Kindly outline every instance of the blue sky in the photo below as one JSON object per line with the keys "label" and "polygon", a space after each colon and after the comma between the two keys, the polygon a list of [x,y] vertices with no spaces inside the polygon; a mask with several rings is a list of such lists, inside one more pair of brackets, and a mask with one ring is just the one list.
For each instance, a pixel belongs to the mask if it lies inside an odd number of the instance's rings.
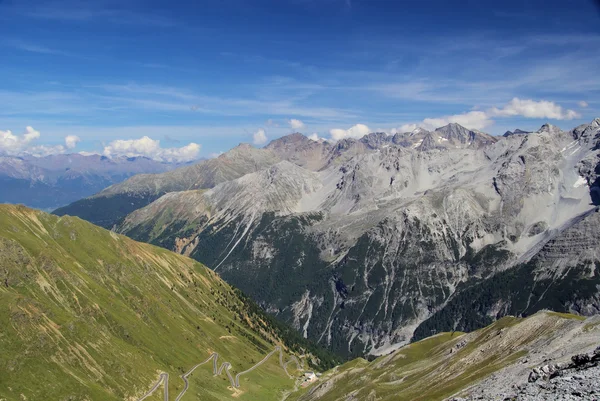
{"label": "blue sky", "polygon": [[[101,151],[110,145],[113,152],[147,145],[130,142],[109,143],[118,140],[134,140],[146,136],[159,141],[162,148],[178,148],[193,142],[201,145],[200,157],[224,151],[241,142],[263,142],[297,130],[329,139],[335,129],[338,137],[358,135],[365,130],[403,131],[417,125],[428,126],[454,121],[497,135],[514,128],[535,129],[547,121],[566,129],[600,116],[600,10],[593,1],[522,1],[262,0],[223,0],[186,2],[138,1],[18,1],[0,0],[0,132],[12,131],[22,153],[30,146],[48,145],[64,151],[64,138],[78,136],[79,142],[71,140],[70,151]],[[23,132],[38,132],[25,142]]]}

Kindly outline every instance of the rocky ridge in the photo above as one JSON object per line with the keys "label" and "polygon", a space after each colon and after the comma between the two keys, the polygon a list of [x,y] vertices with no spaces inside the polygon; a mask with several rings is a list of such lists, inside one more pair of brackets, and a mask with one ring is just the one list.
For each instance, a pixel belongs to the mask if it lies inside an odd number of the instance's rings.
{"label": "rocky ridge", "polygon": [[[569,362],[552,363],[533,368],[529,374],[527,382],[511,385],[511,391],[494,393],[488,389],[484,389],[480,383],[469,391],[477,393],[466,398],[460,397],[454,397],[449,401],[471,401],[476,400],[491,401],[495,400],[518,401],[540,401],[549,400],[572,401],[583,400],[594,401],[600,397],[600,345],[593,352],[573,355]],[[527,363],[527,357],[520,362]]]}

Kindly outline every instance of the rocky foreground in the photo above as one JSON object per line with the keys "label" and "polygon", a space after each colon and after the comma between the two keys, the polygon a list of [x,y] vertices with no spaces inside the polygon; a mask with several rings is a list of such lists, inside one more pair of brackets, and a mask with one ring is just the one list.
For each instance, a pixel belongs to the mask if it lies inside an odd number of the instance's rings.
{"label": "rocky foreground", "polygon": [[[467,398],[452,398],[452,401],[482,400],[523,401],[561,400],[569,401],[573,400],[600,400],[600,345],[593,353],[573,355],[570,362],[564,363],[547,364],[539,367],[533,368],[526,383],[514,385],[511,390],[505,394],[486,394],[483,389],[481,395],[473,395]],[[527,363],[528,359],[524,359],[522,363]]]}

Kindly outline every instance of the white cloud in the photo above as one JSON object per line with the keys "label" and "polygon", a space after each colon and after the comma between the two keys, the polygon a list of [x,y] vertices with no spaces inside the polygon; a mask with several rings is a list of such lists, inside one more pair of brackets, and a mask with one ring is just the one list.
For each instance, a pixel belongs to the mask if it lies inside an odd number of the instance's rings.
{"label": "white cloud", "polygon": [[84,156],[100,155],[99,154],[99,153],[92,151],[93,152],[85,151],[81,151],[77,153]]}
{"label": "white cloud", "polygon": [[400,127],[396,129],[397,128],[392,129],[390,133],[393,135],[397,133],[400,133],[411,132],[417,128],[419,126],[416,124],[405,124]]}
{"label": "white cloud", "polygon": [[68,150],[69,149],[73,149],[78,145],[76,144],[82,140],[78,137],[79,136],[74,135],[69,135],[65,137],[65,144]]}
{"label": "white cloud", "polygon": [[588,107],[588,103],[585,101],[582,101],[578,102],[578,105],[583,108],[587,108]]}
{"label": "white cloud", "polygon": [[65,147],[61,145],[39,145],[37,146],[31,147],[25,150],[23,154],[39,157],[44,157],[46,156],[65,153],[66,151]]}
{"label": "white cloud", "polygon": [[315,132],[308,136],[308,138],[316,142],[327,142],[327,139],[319,136],[318,133]]}
{"label": "white cloud", "polygon": [[336,141],[346,138],[360,138],[368,134],[370,131],[369,127],[363,124],[357,124],[346,130],[342,129],[331,129],[330,132],[331,138]]}
{"label": "white cloud", "polygon": [[502,109],[494,108],[491,109],[487,112],[492,116],[522,116],[528,118],[544,118],[560,120],[569,120],[580,117],[580,114],[573,110],[565,110],[559,105],[553,102],[544,100],[539,101],[520,99],[515,97],[506,105]]}
{"label": "white cloud", "polygon": [[50,155],[66,153],[67,149],[73,149],[80,140],[78,136],[72,135],[65,136],[65,143],[66,147],[62,145],[38,145],[35,143],[41,136],[40,132],[36,130],[31,126],[27,126],[24,134],[20,135],[13,134],[10,130],[6,131],[0,130],[0,155],[16,156],[31,155],[31,156],[42,157]]}
{"label": "white cloud", "polygon": [[220,152],[213,152],[208,155],[208,157],[209,159],[216,158],[223,154],[225,152],[221,151],[218,151]]}
{"label": "white cloud", "polygon": [[478,130],[486,128],[494,123],[486,113],[481,111],[472,111],[462,114],[451,115],[434,118],[427,118],[418,123],[408,123],[396,128],[390,129],[390,134],[411,132],[420,127],[429,130],[433,130],[451,123],[456,123],[470,129],[476,129]]}
{"label": "white cloud", "polygon": [[31,146],[32,142],[40,137],[40,133],[30,126],[26,126],[26,131],[22,136],[14,135],[10,130],[4,131],[0,130],[0,153],[7,155],[19,155],[25,153]]}
{"label": "white cloud", "polygon": [[305,127],[305,125],[301,120],[295,119],[290,119],[288,122],[290,126],[293,130],[297,130]]}
{"label": "white cloud", "polygon": [[268,139],[266,135],[265,130],[261,128],[253,134],[253,143],[257,145],[261,145],[267,142]]}
{"label": "white cloud", "polygon": [[456,123],[471,129],[483,129],[493,124],[493,122],[487,114],[486,112],[478,111],[471,111],[466,113],[435,118],[425,118],[422,123],[417,125],[423,128],[430,130],[444,126],[450,123]]}
{"label": "white cloud", "polygon": [[125,140],[114,140],[104,147],[103,154],[108,157],[121,156],[133,157],[138,156],[142,156],[161,161],[172,162],[185,162],[195,160],[199,154],[201,146],[195,143],[191,143],[185,146],[178,148],[160,148],[160,140],[154,140],[146,136],[139,139]]}
{"label": "white cloud", "polygon": [[426,118],[418,123],[411,123],[405,124],[400,127],[391,130],[392,135],[397,132],[403,133],[410,132],[419,127],[429,130],[433,130],[451,123],[456,123],[470,129],[475,129],[479,130],[484,129],[494,124],[493,117],[508,117],[521,116],[527,118],[536,118],[541,119],[545,118],[559,120],[569,120],[581,117],[580,114],[573,110],[565,109],[561,106],[553,102],[544,100],[538,101],[515,98],[501,108],[494,107],[485,111],[473,110],[465,113],[445,116],[434,118]]}

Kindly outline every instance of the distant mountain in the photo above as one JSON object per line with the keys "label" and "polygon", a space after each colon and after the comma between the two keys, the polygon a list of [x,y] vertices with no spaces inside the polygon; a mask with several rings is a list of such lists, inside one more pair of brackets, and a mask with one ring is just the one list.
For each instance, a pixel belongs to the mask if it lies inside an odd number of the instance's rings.
{"label": "distant mountain", "polygon": [[[304,336],[319,341],[344,356],[385,353],[417,337],[448,329],[449,321],[470,331],[506,314],[532,313],[544,307],[590,315],[600,308],[598,258],[600,251],[594,226],[596,205],[600,205],[600,119],[566,132],[546,123],[535,133],[498,138],[453,124],[430,131],[421,129],[392,136],[376,132],[359,139],[345,139],[333,144],[317,142],[296,134],[276,140],[265,149],[239,147],[221,157],[233,166],[249,165],[234,160],[267,160],[262,166],[245,167],[248,173],[200,190],[190,186],[161,195],[144,207],[136,205],[114,225],[116,231],[191,256],[219,272],[224,279],[248,293],[268,311],[293,324]],[[171,176],[173,185],[183,181],[175,171],[169,173],[132,179],[116,187],[118,194],[127,194],[126,187],[145,194]],[[543,257],[551,240],[566,247],[570,237],[582,233],[561,260]],[[93,210],[106,214],[113,213],[107,198],[99,200]],[[209,173],[200,163],[191,180]],[[487,296],[480,299],[477,287]],[[141,186],[130,185],[140,179]]]}
{"label": "distant mountain", "polygon": [[210,188],[220,183],[240,177],[250,172],[261,170],[276,163],[280,160],[276,154],[267,150],[257,149],[247,144],[243,144],[216,158],[202,161],[194,165],[183,167],[161,174],[143,174],[137,175],[119,184],[111,186],[88,198],[82,199],[54,211],[58,215],[71,215],[78,216],[103,227],[111,228],[128,214],[147,205],[168,192]]}
{"label": "distant mountain", "polygon": [[182,166],[181,164],[172,164],[159,162],[143,157],[135,157],[131,158],[121,157],[109,158],[98,155],[63,154],[43,157],[28,156],[24,157],[0,157],[0,203],[18,203],[33,207],[47,210],[71,203],[75,200],[91,195],[108,186],[122,181],[136,174],[145,173],[159,173]]}
{"label": "distant mountain", "polygon": [[[153,401],[170,392],[172,400],[185,391],[188,399],[280,400],[282,391],[290,391],[303,369],[326,369],[333,366],[334,359],[264,313],[238,290],[229,286],[210,270],[193,260],[153,246],[139,243],[76,218],[55,216],[21,206],[0,205],[0,363],[2,374],[0,385],[0,400],[138,400],[154,388]],[[190,388],[180,376],[202,362],[186,380]]]}

